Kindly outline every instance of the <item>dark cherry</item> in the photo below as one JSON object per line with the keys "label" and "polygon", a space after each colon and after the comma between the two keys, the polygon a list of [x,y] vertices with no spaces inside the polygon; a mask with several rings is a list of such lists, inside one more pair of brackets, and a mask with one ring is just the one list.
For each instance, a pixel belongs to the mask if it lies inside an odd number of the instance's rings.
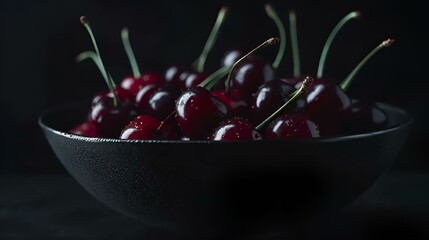
{"label": "dark cherry", "polygon": [[[135,102],[135,98],[132,92],[121,87],[116,87],[114,90],[115,93],[117,97],[120,102],[134,103]],[[97,93],[94,97],[92,101],[92,105],[96,104],[99,101],[105,97],[107,97],[113,99],[113,95],[111,91],[104,91]]]}
{"label": "dark cherry", "polygon": [[127,90],[134,94],[134,96],[136,96],[139,90],[145,86],[148,85],[153,84],[161,86],[164,82],[163,77],[159,74],[155,72],[149,72],[142,75],[138,78],[137,78],[133,76],[129,76],[125,78],[122,80],[120,85],[122,88]]}
{"label": "dark cherry", "polygon": [[386,113],[376,105],[373,101],[365,100],[357,100],[352,102],[352,113],[351,117],[346,126],[345,133],[350,134],[356,134],[377,131],[384,129],[388,126],[388,119]]}
{"label": "dark cherry", "polygon": [[319,137],[320,133],[317,125],[311,120],[305,116],[301,114],[297,113],[288,114],[282,115],[273,120],[268,126],[265,131],[265,138],[270,139],[289,139],[308,138]]}
{"label": "dark cherry", "polygon": [[306,106],[303,112],[318,125],[322,136],[331,136],[340,134],[343,130],[352,113],[351,100],[339,86],[331,81],[319,79],[316,79],[306,92]]}
{"label": "dark cherry", "polygon": [[159,85],[154,84],[150,84],[141,88],[137,93],[135,100],[135,104],[140,113],[144,113],[148,111],[149,107],[149,101],[150,99],[157,90],[160,89]]}
{"label": "dark cherry", "polygon": [[72,128],[69,132],[70,133],[83,136],[90,137],[99,137],[97,134],[94,123],[90,121],[86,121]]}
{"label": "dark cherry", "polygon": [[117,107],[115,105],[112,97],[106,95],[99,98],[95,103],[93,102],[88,118],[94,124],[97,136],[101,137],[118,138],[123,127],[138,115],[133,104],[129,102],[119,102]]}
{"label": "dark cherry", "polygon": [[167,88],[168,87],[170,87],[176,89],[181,90],[185,88],[185,81],[186,77],[192,72],[190,70],[184,67],[176,65],[175,65],[168,67],[165,71],[164,77]]}
{"label": "dark cherry", "polygon": [[[278,79],[263,83],[258,89],[253,96],[253,100],[251,106],[252,114],[251,119],[254,124],[258,124],[268,117],[290,99],[289,95],[293,93],[296,89],[292,86],[285,82],[284,79]],[[295,111],[299,105],[302,108],[304,100],[301,98],[299,98],[290,106],[288,111],[290,112],[291,110]]]}
{"label": "dark cherry", "polygon": [[261,140],[262,138],[259,132],[256,131],[252,123],[248,120],[244,118],[238,117],[234,117],[222,122],[214,131],[209,140],[222,141],[247,140]]}
{"label": "dark cherry", "polygon": [[232,66],[238,60],[246,54],[242,51],[237,49],[232,49],[234,50],[230,50],[226,51],[224,55],[221,60],[221,67],[226,66]]}
{"label": "dark cherry", "polygon": [[139,115],[126,126],[122,131],[120,135],[120,139],[126,139],[133,140],[131,139],[151,140],[155,139],[170,140],[178,139],[178,137],[175,128],[167,123],[163,123],[156,118],[150,115]]}
{"label": "dark cherry", "polygon": [[214,128],[218,126],[220,122],[228,117],[228,108],[224,103],[212,95],[207,89],[200,87],[195,87],[187,90],[182,93],[176,102],[175,109],[176,113],[175,117],[179,127],[185,138],[189,138],[191,140],[207,139],[212,133]]}
{"label": "dark cherry", "polygon": [[[185,79],[185,88],[187,89],[193,87],[195,87],[206,79],[209,76],[205,73],[201,73],[193,72],[194,73],[189,73]],[[184,72],[183,74],[185,74]]]}
{"label": "dark cherry", "polygon": [[232,76],[232,88],[238,89],[243,96],[250,96],[257,90],[259,86],[265,82],[270,81],[274,79],[274,71],[272,67],[266,60],[258,56],[256,56],[249,59],[244,60],[241,64],[240,62],[237,67],[233,70]]}
{"label": "dark cherry", "polygon": [[240,117],[249,118],[251,109],[249,102],[245,100],[237,89],[231,89],[228,93],[223,90],[216,90],[212,92],[212,95],[216,97],[222,101],[228,108],[230,116],[235,117]]}
{"label": "dark cherry", "polygon": [[166,118],[169,114],[173,112],[175,107],[175,102],[179,96],[180,92],[170,87],[165,87],[159,89],[155,91],[149,99],[147,107],[147,110],[148,114],[152,115],[161,120]]}

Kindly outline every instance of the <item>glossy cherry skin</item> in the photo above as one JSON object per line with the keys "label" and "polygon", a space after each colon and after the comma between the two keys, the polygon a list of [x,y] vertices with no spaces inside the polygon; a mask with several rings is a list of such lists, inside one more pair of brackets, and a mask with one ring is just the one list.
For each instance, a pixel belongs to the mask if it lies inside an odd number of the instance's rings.
{"label": "glossy cherry skin", "polygon": [[275,119],[269,124],[265,130],[265,139],[293,139],[312,138],[320,136],[320,132],[318,128],[317,124],[312,121],[304,115],[297,113],[289,114],[282,115]]}
{"label": "glossy cherry skin", "polygon": [[143,140],[153,140],[157,139],[168,140],[173,140],[178,139],[177,133],[174,127],[171,126],[167,123],[163,123],[156,118],[150,115],[139,115],[126,126],[122,131],[120,135],[120,139],[125,139],[134,140],[138,139]]}
{"label": "glossy cherry skin", "polygon": [[207,139],[212,133],[214,128],[218,126],[220,122],[228,117],[228,113],[227,106],[221,101],[212,95],[207,89],[200,87],[194,87],[196,88],[191,88],[183,92],[178,99],[175,106],[176,113],[175,117],[179,127],[184,137],[193,140]]}
{"label": "glossy cherry skin", "polygon": [[175,65],[168,67],[165,71],[164,77],[165,81],[165,86],[170,87],[174,89],[180,90],[185,89],[185,80],[187,76],[191,73],[191,71],[184,67],[176,65]]}
{"label": "glossy cherry skin", "polygon": [[225,52],[223,57],[222,57],[220,65],[221,67],[226,66],[230,66],[234,65],[236,61],[243,57],[245,55],[243,51],[237,49],[233,49]]}
{"label": "glossy cherry skin", "polygon": [[195,87],[207,78],[209,76],[205,73],[200,73],[192,72],[194,73],[189,73],[185,79],[185,88],[187,89],[193,87]]}
{"label": "glossy cherry skin", "polygon": [[347,124],[345,131],[346,134],[355,134],[371,132],[382,130],[387,128],[388,124],[388,119],[386,113],[378,107],[374,102],[365,100],[356,100],[358,101],[353,101],[352,106],[352,114],[350,119]]}
{"label": "glossy cherry skin", "polygon": [[139,90],[145,86],[151,84],[159,85],[160,87],[163,83],[164,85],[164,80],[162,76],[158,73],[154,72],[150,72],[143,74],[138,78],[133,77],[135,76],[129,76],[127,77],[122,80],[120,85],[122,88],[127,90],[131,92],[135,96],[136,96]]}
{"label": "glossy cherry skin", "polygon": [[93,103],[89,113],[88,120],[94,124],[97,136],[101,137],[114,138],[118,138],[123,127],[138,115],[133,104],[128,102],[119,102],[119,106],[114,106],[113,98],[106,96],[100,98],[94,103]]}
{"label": "glossy cherry skin", "polygon": [[261,134],[256,131],[252,123],[248,120],[244,118],[238,117],[233,117],[235,118],[230,118],[224,121],[215,129],[210,138],[210,140],[219,141],[227,141],[248,140],[261,140],[262,138]]}
{"label": "glossy cherry skin", "polygon": [[[252,111],[251,120],[255,125],[260,123],[272,114],[278,109],[286,102],[290,99],[289,95],[295,91],[296,89],[283,81],[283,79],[278,79],[261,84],[258,89],[253,96],[253,100],[251,106]],[[289,112],[295,111],[297,104],[296,102],[293,102],[286,111]],[[305,101],[301,98],[296,101],[302,102],[301,103]]]}
{"label": "glossy cherry skin", "polygon": [[165,87],[159,89],[155,91],[151,97],[150,97],[148,102],[147,109],[148,114],[152,115],[161,120],[165,119],[166,117],[174,111],[175,106],[175,102],[179,96],[180,92],[170,87]]}
{"label": "glossy cherry skin", "polygon": [[314,81],[306,92],[306,105],[304,111],[305,114],[318,125],[322,136],[328,136],[339,135],[343,130],[352,113],[351,100],[339,86],[331,81],[318,79],[314,79]]}
{"label": "glossy cherry skin", "polygon": [[149,108],[149,101],[150,99],[156,91],[160,89],[160,88],[158,85],[154,84],[150,84],[141,88],[138,92],[135,98],[135,105],[140,113],[147,113]]}
{"label": "glossy cherry skin", "polygon": [[212,92],[212,95],[216,97],[222,101],[228,108],[229,113],[231,117],[240,117],[249,118],[251,109],[249,102],[245,100],[237,89],[231,89],[228,93],[223,90],[217,90]]}
{"label": "glossy cherry skin", "polygon": [[240,62],[237,67],[233,70],[231,78],[232,78],[232,88],[239,90],[244,97],[249,96],[255,92],[262,83],[270,81],[274,79],[274,71],[270,64],[264,59],[256,56],[249,59],[244,60],[241,64]]}
{"label": "glossy cherry skin", "polygon": [[98,137],[95,126],[92,121],[87,121],[85,122],[80,124],[72,128],[69,132],[70,133],[83,136],[90,137]]}

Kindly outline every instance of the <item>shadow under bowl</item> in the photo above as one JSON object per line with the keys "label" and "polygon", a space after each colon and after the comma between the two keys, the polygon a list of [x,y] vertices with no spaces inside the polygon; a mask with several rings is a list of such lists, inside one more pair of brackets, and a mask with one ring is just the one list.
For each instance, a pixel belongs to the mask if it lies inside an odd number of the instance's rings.
{"label": "shadow under bowl", "polygon": [[386,104],[378,104],[388,115],[389,127],[381,131],[356,135],[300,140],[227,142],[191,141],[129,140],[90,138],[71,134],[65,132],[84,120],[87,112],[87,104],[72,104],[49,110],[40,116],[39,123],[50,145],[58,158],[71,175],[94,197],[111,208],[154,227],[184,232],[209,234],[228,233],[248,229],[287,225],[304,220],[308,217],[340,208],[360,195],[373,184],[382,173],[388,169],[398,155],[406,139],[413,118],[402,109]]}

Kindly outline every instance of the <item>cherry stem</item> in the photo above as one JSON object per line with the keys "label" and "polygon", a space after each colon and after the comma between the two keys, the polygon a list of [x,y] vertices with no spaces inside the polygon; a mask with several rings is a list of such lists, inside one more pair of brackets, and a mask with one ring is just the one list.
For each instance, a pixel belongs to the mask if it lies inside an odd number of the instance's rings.
{"label": "cherry stem", "polygon": [[132,69],[133,75],[135,78],[139,78],[141,77],[141,73],[138,66],[134,52],[131,46],[131,44],[129,38],[129,31],[126,27],[122,29],[121,33],[121,37],[123,45],[125,50]]}
{"label": "cherry stem", "polygon": [[162,121],[161,122],[157,129],[157,132],[159,132],[164,124],[165,124],[165,122],[169,120],[176,112],[174,109],[166,118]]}
{"label": "cherry stem", "polygon": [[290,36],[292,49],[293,63],[293,76],[298,78],[301,74],[300,73],[301,68],[300,63],[300,59],[298,41],[297,26],[296,19],[296,15],[295,13],[292,9],[289,13],[290,34]]}
{"label": "cherry stem", "polygon": [[83,24],[87,31],[90,36],[98,60],[96,61],[95,61],[97,65],[101,70],[101,72],[107,84],[109,89],[113,96],[113,102],[115,107],[119,105],[119,101],[114,90],[114,82],[112,78],[108,72],[107,72],[103,63],[101,57],[94,35],[90,26],[89,20],[88,20],[86,16],[81,16],[79,21]]}
{"label": "cherry stem", "polygon": [[293,102],[311,85],[314,80],[312,77],[308,76],[303,80],[303,82],[301,86],[292,97],[277,110],[262,122],[255,128],[258,131],[262,129],[264,127],[280,114],[281,114],[282,111]]}
{"label": "cherry stem", "polygon": [[324,68],[328,52],[334,39],[340,30],[344,27],[346,23],[353,19],[358,19],[361,15],[362,14],[358,11],[353,11],[348,14],[339,21],[330,34],[327,39],[323,48],[319,62],[317,73],[317,78],[320,78],[319,79],[323,77]]}
{"label": "cherry stem", "polygon": [[209,53],[213,47],[219,35],[219,31],[223,23],[228,12],[228,8],[224,6],[220,10],[214,25],[208,38],[202,52],[198,58],[196,59],[192,65],[195,67],[196,71],[200,73],[204,71],[204,67],[207,57]]}
{"label": "cherry stem", "polygon": [[280,38],[280,44],[278,52],[276,57],[272,65],[273,68],[276,69],[278,68],[284,56],[286,45],[286,33],[285,28],[277,13],[273,7],[269,4],[265,4],[265,10],[267,14],[274,22],[279,32]]}
{"label": "cherry stem", "polygon": [[229,91],[230,86],[231,82],[231,76],[234,69],[239,63],[248,57],[255,52],[263,48],[276,44],[280,42],[280,39],[276,37],[275,38],[271,38],[267,40],[255,48],[239,59],[233,64],[230,70],[226,81],[225,92],[228,93]]}
{"label": "cherry stem", "polygon": [[394,39],[387,39],[381,43],[363,58],[361,61],[345,79],[341,82],[340,86],[342,90],[347,91],[351,83],[355,78],[357,74],[362,68],[377,52],[386,47],[388,47],[392,45],[395,41]]}
{"label": "cherry stem", "polygon": [[212,87],[215,86],[218,81],[225,76],[226,76],[229,71],[231,67],[229,66],[223,66],[214,72],[210,75],[203,81],[197,86],[205,88],[210,91]]}

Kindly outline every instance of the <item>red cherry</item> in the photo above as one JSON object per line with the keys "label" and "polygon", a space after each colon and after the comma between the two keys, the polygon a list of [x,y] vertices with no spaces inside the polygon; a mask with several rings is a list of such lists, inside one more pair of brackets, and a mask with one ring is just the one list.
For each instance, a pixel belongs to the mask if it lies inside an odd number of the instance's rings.
{"label": "red cherry", "polygon": [[96,132],[95,126],[93,123],[93,122],[88,121],[83,123],[82,123],[72,128],[69,132],[70,133],[83,136],[90,137],[98,137],[97,133]]}
{"label": "red cherry", "polygon": [[351,117],[346,126],[345,133],[350,134],[354,134],[365,133],[369,132],[378,131],[386,128],[388,124],[387,114],[373,102],[366,100],[359,100],[352,103],[352,113]]}
{"label": "red cherry", "polygon": [[134,96],[136,96],[139,90],[145,86],[147,85],[154,84],[160,86],[162,85],[164,80],[163,79],[161,75],[155,72],[149,72],[144,74],[139,77],[129,76],[123,79],[120,85],[122,88],[127,90],[134,94]]}
{"label": "red cherry", "polygon": [[247,119],[238,117],[234,117],[222,122],[214,131],[210,138],[211,140],[220,141],[243,140],[261,140],[262,136],[255,129],[252,123]]}
{"label": "red cherry", "polygon": [[184,136],[192,140],[199,139],[207,139],[210,135],[215,127],[217,127],[221,121],[225,119],[228,115],[227,106],[222,102],[211,94],[207,89],[200,87],[194,87],[196,88],[191,88],[183,92],[178,99],[175,106],[176,116],[175,116],[180,129]]}
{"label": "red cherry", "polygon": [[160,88],[158,85],[154,84],[150,84],[141,88],[138,92],[135,99],[135,104],[139,112],[147,112],[149,108],[148,104],[150,99],[156,91],[160,89]]}
{"label": "red cherry", "polygon": [[128,140],[134,139],[149,140],[154,139],[173,140],[178,138],[177,134],[174,128],[167,123],[162,123],[161,121],[150,115],[139,115],[126,126],[122,131],[120,135],[120,139],[130,139]]}
{"label": "red cherry", "polygon": [[232,89],[228,92],[225,92],[225,90],[217,90],[212,92],[212,95],[216,97],[222,101],[228,108],[231,117],[240,117],[249,118],[250,116],[250,110],[251,112],[250,104],[241,96],[240,92],[236,89]]}
{"label": "red cherry", "polygon": [[268,126],[265,131],[265,137],[268,139],[291,139],[306,138],[319,137],[320,133],[318,127],[315,123],[305,116],[301,114],[296,113],[294,114],[288,114],[282,115],[273,120]]}

